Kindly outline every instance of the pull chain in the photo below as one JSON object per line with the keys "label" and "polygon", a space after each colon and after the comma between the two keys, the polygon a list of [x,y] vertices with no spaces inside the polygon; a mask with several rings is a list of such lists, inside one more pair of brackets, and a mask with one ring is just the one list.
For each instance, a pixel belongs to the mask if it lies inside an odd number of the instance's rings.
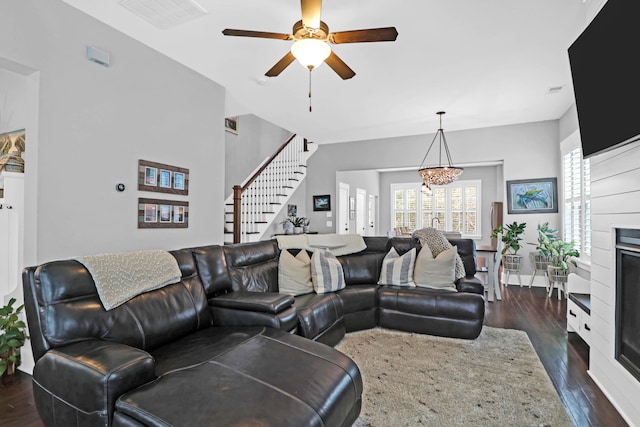
{"label": "pull chain", "polygon": [[309,67],[309,90],[308,94],[309,100],[309,112],[312,112],[312,108],[311,97],[312,95],[311,90],[311,86],[312,80],[311,82],[312,76],[312,72],[313,68],[311,67]]}

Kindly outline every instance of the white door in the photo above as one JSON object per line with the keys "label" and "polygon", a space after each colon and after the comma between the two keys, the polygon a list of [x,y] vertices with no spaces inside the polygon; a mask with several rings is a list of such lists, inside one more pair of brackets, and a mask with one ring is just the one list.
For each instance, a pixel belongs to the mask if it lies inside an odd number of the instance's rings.
{"label": "white door", "polygon": [[367,202],[366,204],[367,195],[365,190],[358,188],[356,190],[356,227],[355,234],[367,235],[367,231],[368,225],[366,220],[367,210]]}
{"label": "white door", "polygon": [[367,231],[366,235],[373,236],[377,236],[377,196],[373,195],[369,195],[368,202],[368,224]]}
{"label": "white door", "polygon": [[338,215],[336,229],[337,234],[349,234],[349,192],[350,188],[348,184],[340,182],[339,185],[339,192],[338,205],[337,209]]}

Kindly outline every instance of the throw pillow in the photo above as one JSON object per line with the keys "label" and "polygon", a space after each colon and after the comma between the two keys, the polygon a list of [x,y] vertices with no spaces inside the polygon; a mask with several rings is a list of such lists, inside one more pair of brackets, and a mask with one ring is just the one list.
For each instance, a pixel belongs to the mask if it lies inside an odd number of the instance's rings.
{"label": "throw pillow", "polygon": [[281,252],[279,259],[278,272],[278,283],[280,293],[284,293],[296,296],[306,294],[313,292],[313,286],[311,278],[311,260],[307,252],[303,248],[295,257],[286,249]]}
{"label": "throw pillow", "polygon": [[313,254],[311,258],[311,274],[314,291],[319,294],[332,292],[345,288],[345,283],[344,274],[342,266],[337,258],[328,249],[317,249]]}
{"label": "throw pillow", "polygon": [[455,274],[455,256],[457,253],[457,247],[455,246],[442,252],[434,258],[428,246],[423,246],[421,250],[417,256],[414,273],[414,280],[417,287],[423,287],[456,291],[454,283],[456,279]]}
{"label": "throw pillow", "polygon": [[[422,246],[428,246],[430,249],[432,254],[437,257],[442,251],[449,249],[453,246],[451,244],[447,239],[439,230],[430,227],[417,230],[413,233],[413,237],[417,238],[420,241]],[[462,278],[466,276],[466,272],[461,257],[456,252],[455,256],[456,268],[455,275],[456,279]]]}
{"label": "throw pillow", "polygon": [[416,257],[416,249],[414,248],[401,256],[399,256],[395,248],[392,247],[383,259],[380,276],[378,284],[383,285],[392,285],[410,287],[415,287],[413,275],[414,268]]}

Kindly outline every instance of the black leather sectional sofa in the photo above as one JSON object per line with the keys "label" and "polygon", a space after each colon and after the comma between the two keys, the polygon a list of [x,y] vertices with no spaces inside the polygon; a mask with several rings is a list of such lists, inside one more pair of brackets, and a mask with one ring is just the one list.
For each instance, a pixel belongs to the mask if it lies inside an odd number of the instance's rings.
{"label": "black leather sectional sofa", "polygon": [[102,308],[92,277],[83,265],[73,260],[53,261],[23,271],[25,302],[34,357],[33,390],[38,411],[46,425],[83,426],[224,426],[249,425],[272,426],[349,426],[357,419],[361,406],[362,380],[358,368],[350,359],[332,348],[349,332],[378,326],[416,332],[471,339],[479,336],[484,316],[483,284],[475,278],[475,246],[473,240],[461,239],[453,241],[462,257],[468,277],[457,282],[458,292],[376,285],[384,256],[392,245],[401,254],[420,244],[411,238],[366,237],[367,250],[339,258],[345,273],[346,288],[336,293],[292,296],[277,293],[279,250],[275,241],[172,250],[182,272],[182,281],[138,296],[108,312]]}

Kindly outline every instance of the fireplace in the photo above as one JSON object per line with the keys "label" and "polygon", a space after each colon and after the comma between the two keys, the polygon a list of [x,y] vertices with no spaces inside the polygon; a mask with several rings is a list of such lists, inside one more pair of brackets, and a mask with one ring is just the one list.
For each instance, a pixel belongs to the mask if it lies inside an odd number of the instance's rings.
{"label": "fireplace", "polygon": [[616,234],[616,317],[615,326],[616,330],[615,345],[615,358],[623,366],[640,382],[640,229],[617,229]]}

